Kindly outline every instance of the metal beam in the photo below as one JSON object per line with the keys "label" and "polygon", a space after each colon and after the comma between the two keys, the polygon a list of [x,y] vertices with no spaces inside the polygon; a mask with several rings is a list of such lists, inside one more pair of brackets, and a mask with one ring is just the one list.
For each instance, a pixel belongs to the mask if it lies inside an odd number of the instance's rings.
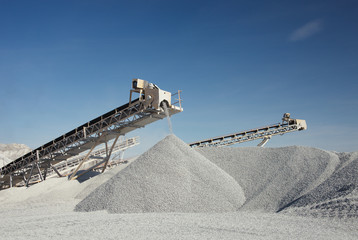
{"label": "metal beam", "polygon": [[33,162],[30,172],[29,177],[28,177],[25,185],[26,185],[27,188],[29,186],[29,182],[31,178],[33,171],[33,170],[35,166],[35,162]]}
{"label": "metal beam", "polygon": [[77,167],[74,172],[73,172],[69,178],[71,180],[73,180],[76,174],[79,170],[83,164],[89,157],[91,153],[98,144],[98,141],[99,143],[101,137],[100,132],[98,136],[98,137],[95,143],[86,155],[85,157]]}
{"label": "metal beam", "polygon": [[10,188],[14,187],[13,186],[13,176],[14,175],[10,174]]}
{"label": "metal beam", "polygon": [[59,172],[55,166],[51,165],[52,168],[56,173],[59,177],[63,177]]}
{"label": "metal beam", "polygon": [[257,146],[260,147],[264,147],[267,142],[271,139],[271,136],[265,136],[262,140]]}
{"label": "metal beam", "polygon": [[44,172],[44,176],[43,177],[45,181],[47,176],[48,170],[50,167],[51,165],[49,160],[47,163],[47,167],[46,165]]}
{"label": "metal beam", "polygon": [[104,166],[102,170],[102,174],[104,172],[107,166],[108,162],[110,158],[114,147],[117,141],[120,136],[119,134],[115,139],[113,144],[112,145],[110,150],[107,156],[106,155],[106,160],[104,164]]}
{"label": "metal beam", "polygon": [[79,174],[73,177],[75,178],[71,179],[74,180],[91,171],[97,167],[102,164],[106,161],[106,159],[102,161],[101,161],[93,166],[84,171]]}
{"label": "metal beam", "polygon": [[43,181],[44,179],[40,169],[39,164],[38,164],[40,159],[39,155],[39,151],[38,150],[36,151],[37,157],[36,165],[40,178],[40,180]]}

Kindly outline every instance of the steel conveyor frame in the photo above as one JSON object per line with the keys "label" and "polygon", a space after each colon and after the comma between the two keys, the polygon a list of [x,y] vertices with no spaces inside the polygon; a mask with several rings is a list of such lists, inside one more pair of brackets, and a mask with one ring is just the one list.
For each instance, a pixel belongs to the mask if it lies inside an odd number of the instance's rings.
{"label": "steel conveyor frame", "polygon": [[227,135],[219,136],[220,137],[211,138],[200,141],[190,143],[189,146],[194,148],[197,147],[205,147],[226,146],[233,145],[233,144],[256,140],[259,139],[268,139],[272,137],[270,136],[281,135],[290,132],[305,130],[307,127],[305,120],[295,119],[290,119],[282,123],[273,124],[271,125],[259,128]]}
{"label": "steel conveyor frame", "polygon": [[[53,140],[17,159],[3,167],[2,167],[0,171],[1,175],[6,175],[26,166],[30,163],[48,156],[57,152],[63,154],[72,148],[80,148],[83,144],[88,142],[88,137],[94,134],[98,133],[103,129],[107,128],[116,123],[121,123],[116,126],[112,129],[115,129],[126,124],[125,122],[119,122],[123,119],[127,119],[131,116],[135,115],[142,110],[143,104],[137,98],[131,107],[127,104],[117,108],[78,127],[67,133]],[[143,117],[147,114],[140,114],[144,116],[136,116],[139,118]]]}
{"label": "steel conveyor frame", "polygon": [[[128,103],[102,115],[80,126],[32,151],[4,166],[0,170],[0,180],[4,180],[0,184],[0,189],[4,187],[6,181],[11,188],[14,176],[25,180],[27,174],[29,179],[33,173],[34,166],[36,166],[41,176],[40,166],[45,174],[51,163],[55,164],[83,152],[93,148],[98,145],[109,141],[127,133],[135,129],[143,127],[148,124],[166,117],[164,111],[159,110],[146,106],[144,101],[140,101],[138,98]],[[169,116],[182,111],[182,108],[173,105],[169,110]]]}

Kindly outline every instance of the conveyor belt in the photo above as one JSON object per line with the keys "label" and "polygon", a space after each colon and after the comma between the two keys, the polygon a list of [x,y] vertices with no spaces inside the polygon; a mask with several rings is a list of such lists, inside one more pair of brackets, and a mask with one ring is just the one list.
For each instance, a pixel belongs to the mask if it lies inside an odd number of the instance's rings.
{"label": "conveyor belt", "polygon": [[234,144],[260,139],[277,135],[281,135],[290,132],[304,130],[308,127],[307,126],[305,120],[295,119],[291,119],[282,123],[274,124],[267,126],[249,130],[247,131],[243,131],[232,134],[211,138],[200,141],[194,142],[189,144],[189,146],[194,147],[205,147],[222,146],[226,146]]}
{"label": "conveyor belt", "polygon": [[[51,141],[4,166],[0,170],[3,182],[14,181],[9,179],[17,176],[20,178],[33,169],[33,164],[41,165],[42,169],[48,168],[49,162],[53,164],[67,159],[102,143],[107,142],[119,135],[123,135],[138,128],[140,128],[150,123],[166,117],[164,111],[158,110],[150,107],[146,107],[143,102],[136,99],[131,102],[119,107],[96,118]],[[172,105],[169,109],[169,115],[183,111],[179,107]]]}
{"label": "conveyor belt", "polygon": [[[102,129],[105,125],[113,124],[112,120],[106,124],[102,124],[104,119],[108,119],[117,114],[125,114],[123,111],[129,108],[129,102],[128,104],[123,105],[92,120],[53,140],[41,146],[21,157],[6,165],[2,167],[0,171],[1,175],[5,175],[15,171],[23,167],[36,160],[37,160],[37,157],[42,158],[45,156],[55,152],[68,146],[82,139],[86,138],[86,135],[89,136],[97,132]],[[134,102],[133,100],[134,105],[140,108],[140,104],[137,98]]]}

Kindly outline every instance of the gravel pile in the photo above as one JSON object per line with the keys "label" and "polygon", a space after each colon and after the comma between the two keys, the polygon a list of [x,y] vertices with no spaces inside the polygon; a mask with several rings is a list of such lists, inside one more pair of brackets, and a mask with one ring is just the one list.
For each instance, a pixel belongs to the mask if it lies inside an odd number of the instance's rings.
{"label": "gravel pile", "polygon": [[343,153],[339,154],[342,164],[328,179],[315,189],[293,203],[290,205],[293,206],[299,207],[320,202],[321,201],[326,201],[332,199],[344,197],[348,195],[358,188],[358,152],[354,153]]}
{"label": "gravel pile", "polygon": [[228,174],[216,165],[204,157],[181,140],[173,135],[169,135],[141,156],[135,161],[92,192],[76,206],[75,211],[87,211],[106,210],[111,213],[165,212],[226,212],[237,211],[245,201],[245,197],[241,186]]}
{"label": "gravel pile", "polygon": [[337,169],[329,178],[316,188],[290,204],[289,208],[283,212],[293,212],[302,215],[310,215],[319,217],[323,216],[324,217],[353,218],[358,218],[358,152],[354,152],[352,153],[338,153],[341,163]]}
{"label": "gravel pile", "polygon": [[277,212],[307,216],[349,218],[358,218],[358,152],[348,153],[335,153],[309,147],[292,146],[279,148],[237,147],[206,148],[192,149],[185,143],[173,135],[170,135],[156,145],[123,170],[119,171],[111,178],[93,191],[94,188],[85,188],[81,195],[86,197],[76,206],[75,211],[87,211],[106,210],[112,213],[169,212],[228,212],[240,210],[251,211]]}
{"label": "gravel pile", "polygon": [[289,146],[291,147],[273,148],[247,147],[215,148],[201,148],[196,150],[212,161],[233,177],[243,188],[247,200],[242,209],[245,210],[258,210],[270,212],[275,212],[283,208],[295,200],[316,187],[326,180],[335,170],[340,162],[337,155],[329,152],[309,147]]}

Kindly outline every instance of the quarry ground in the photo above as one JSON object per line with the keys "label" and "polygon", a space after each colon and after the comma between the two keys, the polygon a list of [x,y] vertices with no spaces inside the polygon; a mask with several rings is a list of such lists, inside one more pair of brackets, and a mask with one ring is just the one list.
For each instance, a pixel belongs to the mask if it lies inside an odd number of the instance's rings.
{"label": "quarry ground", "polygon": [[118,166],[86,181],[69,181],[65,178],[53,178],[26,188],[16,188],[0,191],[0,229],[1,239],[185,239],[358,239],[358,178],[357,174],[358,153],[335,153],[307,147],[261,148],[229,148],[193,150],[173,135],[164,139],[137,159]]}
{"label": "quarry ground", "polygon": [[104,211],[88,212],[74,212],[73,209],[78,201],[69,202],[35,203],[28,205],[2,207],[0,211],[1,217],[1,239],[8,239],[358,239],[358,220],[347,220],[327,219],[308,217],[290,216],[285,214],[252,212],[212,213],[147,213],[125,214],[110,214]]}

